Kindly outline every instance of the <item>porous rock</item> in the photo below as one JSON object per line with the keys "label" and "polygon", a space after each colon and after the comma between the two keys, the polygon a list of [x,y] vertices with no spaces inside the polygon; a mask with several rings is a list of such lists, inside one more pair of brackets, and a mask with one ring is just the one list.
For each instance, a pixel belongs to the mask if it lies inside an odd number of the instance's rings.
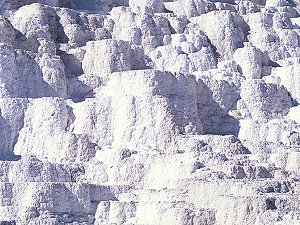
{"label": "porous rock", "polygon": [[0,5],[0,224],[89,224],[106,225],[111,224],[178,225],[205,224],[209,225],[258,224],[299,224],[300,127],[299,26],[299,2],[295,0],[176,0],[1,0]]}

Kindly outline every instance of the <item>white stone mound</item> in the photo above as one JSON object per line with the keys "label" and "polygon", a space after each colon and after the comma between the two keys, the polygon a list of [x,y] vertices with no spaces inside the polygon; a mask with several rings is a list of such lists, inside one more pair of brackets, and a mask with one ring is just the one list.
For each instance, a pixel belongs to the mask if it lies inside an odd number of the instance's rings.
{"label": "white stone mound", "polygon": [[296,0],[0,0],[0,225],[58,225],[62,224],[133,225],[269,225],[300,224],[300,1]]}

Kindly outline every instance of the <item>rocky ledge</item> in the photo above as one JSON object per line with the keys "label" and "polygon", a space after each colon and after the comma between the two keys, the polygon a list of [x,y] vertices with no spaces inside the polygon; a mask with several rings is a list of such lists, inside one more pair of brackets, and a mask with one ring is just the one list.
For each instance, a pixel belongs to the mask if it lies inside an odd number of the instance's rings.
{"label": "rocky ledge", "polygon": [[0,224],[49,225],[72,224],[121,225],[280,225],[300,223],[300,100],[300,10],[299,0],[71,0],[0,0]]}

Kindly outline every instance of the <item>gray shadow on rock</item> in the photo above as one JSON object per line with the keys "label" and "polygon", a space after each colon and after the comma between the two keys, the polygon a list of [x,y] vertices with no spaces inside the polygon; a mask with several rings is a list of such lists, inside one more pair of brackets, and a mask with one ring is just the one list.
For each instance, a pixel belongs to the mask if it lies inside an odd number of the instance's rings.
{"label": "gray shadow on rock", "polygon": [[203,128],[205,134],[224,135],[233,135],[238,136],[239,131],[240,127],[239,121],[235,118],[229,115],[228,112],[221,108],[217,102],[213,98],[213,94],[209,87],[201,80],[199,80],[198,83],[200,89],[202,89],[201,93],[198,94],[198,113],[202,122]]}
{"label": "gray shadow on rock", "polygon": [[81,62],[73,55],[66,52],[62,51],[59,50],[57,54],[60,56],[65,66],[65,73],[67,78],[76,77],[77,77],[83,74],[84,72],[82,68],[82,62]]}
{"label": "gray shadow on rock", "polygon": [[[119,201],[109,187],[92,185],[88,185],[89,187],[89,191],[91,206],[89,209],[85,208],[83,203],[78,200],[78,196],[74,194],[71,190],[66,187],[65,190],[65,196],[68,203],[68,207],[65,208],[65,212],[56,212],[58,213],[52,212],[57,215],[58,219],[59,222],[64,223],[69,223],[81,221],[82,222],[88,222],[89,220],[89,216],[91,215],[95,215],[98,205],[101,201]],[[83,186],[78,188],[82,188],[87,185],[85,185],[84,183]]]}
{"label": "gray shadow on rock", "polygon": [[13,49],[7,50],[12,47],[8,45],[3,45],[0,49],[2,53],[9,55],[10,58],[3,62],[0,61],[2,68],[3,68],[0,75],[1,79],[1,83],[5,86],[5,90],[3,90],[3,93],[0,93],[1,97],[20,98],[30,98],[53,97],[61,97],[59,93],[44,80],[42,70],[37,62],[36,63],[35,54],[30,54],[25,51],[19,50],[20,51],[11,50]]}
{"label": "gray shadow on rock", "polygon": [[16,142],[17,138],[16,136],[14,141],[13,139],[13,146],[10,146],[12,142],[11,137],[12,139],[13,134],[12,129],[10,125],[0,114],[0,129],[1,127],[0,134],[0,161],[17,161],[21,159],[21,156],[19,155],[15,155],[13,151],[13,147]]}
{"label": "gray shadow on rock", "polygon": [[12,220],[10,221],[0,221],[0,225],[16,225],[16,221]]}

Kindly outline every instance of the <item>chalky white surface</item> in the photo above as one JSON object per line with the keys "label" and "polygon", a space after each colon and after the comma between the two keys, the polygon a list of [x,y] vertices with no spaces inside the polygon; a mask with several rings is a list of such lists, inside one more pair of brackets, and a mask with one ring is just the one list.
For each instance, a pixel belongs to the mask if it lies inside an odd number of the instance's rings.
{"label": "chalky white surface", "polygon": [[269,225],[300,224],[300,103],[300,2],[295,0],[53,0],[0,0],[0,224],[33,224],[160,225]]}

